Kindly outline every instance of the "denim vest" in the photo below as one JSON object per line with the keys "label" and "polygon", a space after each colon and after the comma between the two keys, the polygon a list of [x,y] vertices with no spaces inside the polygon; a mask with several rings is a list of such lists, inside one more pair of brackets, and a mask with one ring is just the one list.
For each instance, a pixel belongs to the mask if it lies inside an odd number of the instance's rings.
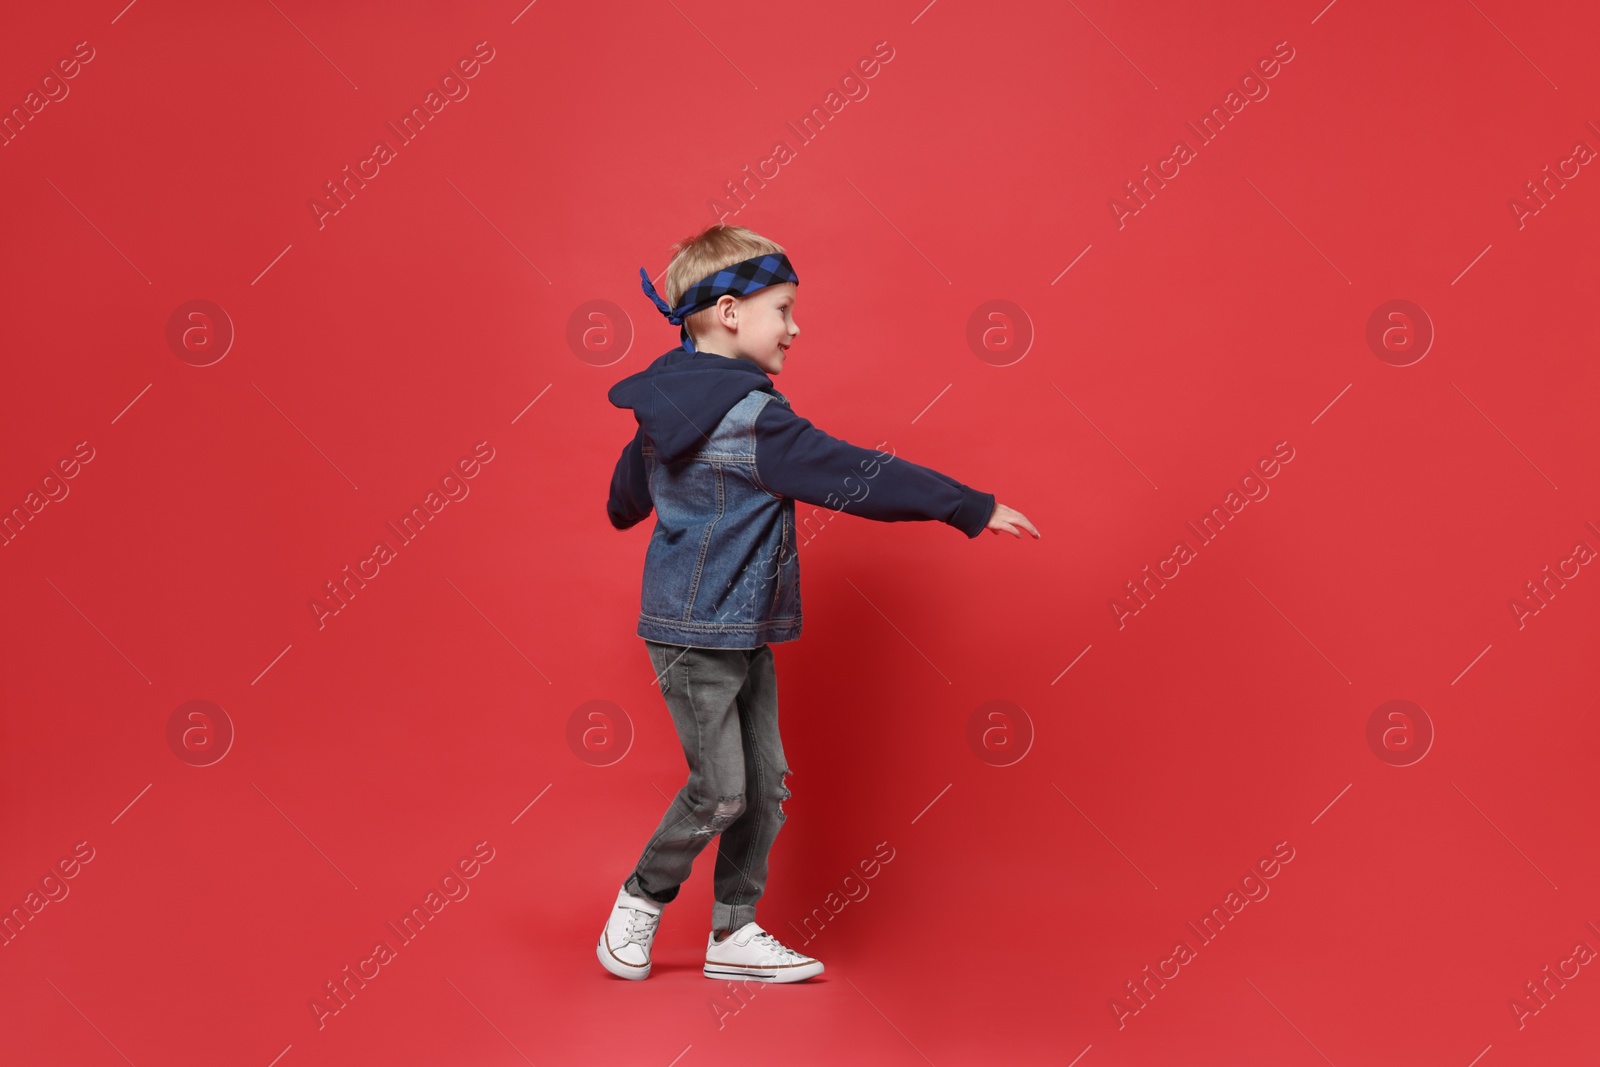
{"label": "denim vest", "polygon": [[645,555],[638,636],[655,641],[706,648],[749,648],[799,638],[802,625],[794,499],[769,492],[757,474],[755,423],[767,403],[789,401],[770,387],[755,388],[728,410],[702,448],[674,465],[659,461],[648,438],[641,445],[657,520]]}

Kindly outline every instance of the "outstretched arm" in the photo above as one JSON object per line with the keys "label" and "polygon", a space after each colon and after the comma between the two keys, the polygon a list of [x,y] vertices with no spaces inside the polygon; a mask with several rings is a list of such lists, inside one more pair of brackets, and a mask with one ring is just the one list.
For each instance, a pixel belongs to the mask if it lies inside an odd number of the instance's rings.
{"label": "outstretched arm", "polygon": [[994,496],[971,488],[934,469],[837,439],[795,414],[779,400],[766,404],[756,422],[756,462],[758,476],[771,492],[883,522],[939,520],[958,528],[971,539],[984,531],[997,503]]}
{"label": "outstretched arm", "polygon": [[608,518],[615,529],[627,529],[641,521],[649,515],[653,507],[642,448],[644,434],[641,426],[619,457],[612,478],[607,509]]}

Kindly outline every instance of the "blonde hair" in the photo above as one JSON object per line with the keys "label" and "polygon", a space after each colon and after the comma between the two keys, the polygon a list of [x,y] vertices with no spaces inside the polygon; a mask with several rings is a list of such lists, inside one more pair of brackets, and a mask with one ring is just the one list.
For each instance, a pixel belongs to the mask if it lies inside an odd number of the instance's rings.
{"label": "blonde hair", "polygon": [[[669,307],[676,307],[685,291],[697,282],[730,265],[762,255],[786,252],[782,246],[748,229],[738,226],[718,223],[676,243],[666,273],[664,297]],[[691,314],[684,320],[692,339],[698,341],[715,312],[714,305]]]}

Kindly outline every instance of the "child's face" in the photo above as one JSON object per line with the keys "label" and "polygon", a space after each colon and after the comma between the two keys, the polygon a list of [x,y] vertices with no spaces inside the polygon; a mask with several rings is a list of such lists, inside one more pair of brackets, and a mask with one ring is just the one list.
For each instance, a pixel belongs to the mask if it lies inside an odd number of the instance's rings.
{"label": "child's face", "polygon": [[766,287],[743,299],[738,332],[738,346],[742,356],[754,362],[769,374],[778,374],[782,369],[786,350],[800,332],[793,315],[797,286],[793,283],[783,283]]}

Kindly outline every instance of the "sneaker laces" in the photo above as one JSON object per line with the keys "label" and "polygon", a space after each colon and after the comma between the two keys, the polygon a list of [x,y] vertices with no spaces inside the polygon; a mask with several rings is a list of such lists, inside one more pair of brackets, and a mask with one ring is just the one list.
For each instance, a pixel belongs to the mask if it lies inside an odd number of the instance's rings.
{"label": "sneaker laces", "polygon": [[766,948],[770,950],[780,957],[791,957],[797,960],[803,958],[801,954],[788,947],[767,931],[761,929],[752,940],[759,942]]}
{"label": "sneaker laces", "polygon": [[629,909],[629,923],[623,939],[624,943],[633,942],[647,949],[661,916],[639,909]]}

